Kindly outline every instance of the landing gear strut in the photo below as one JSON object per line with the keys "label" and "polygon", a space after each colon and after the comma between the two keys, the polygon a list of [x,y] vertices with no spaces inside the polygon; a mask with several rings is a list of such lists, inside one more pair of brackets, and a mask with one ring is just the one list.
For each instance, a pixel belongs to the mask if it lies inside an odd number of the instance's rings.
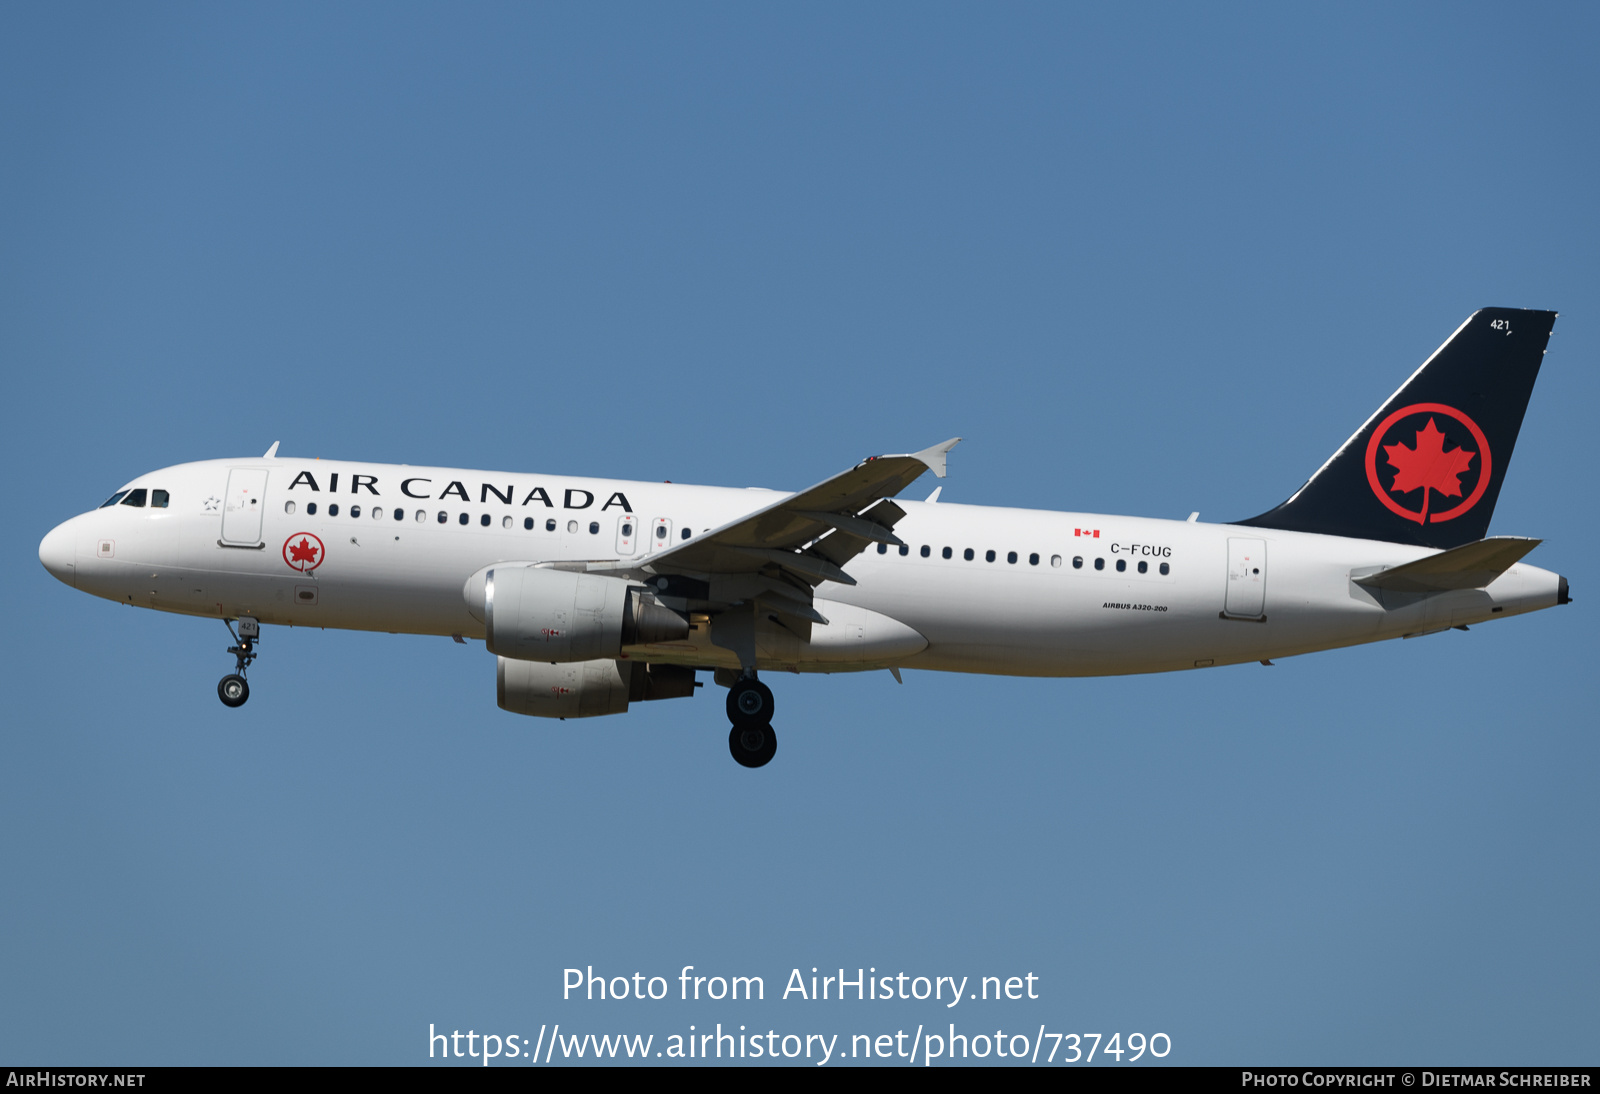
{"label": "landing gear strut", "polygon": [[730,686],[726,707],[729,719],[733,723],[729,736],[729,749],[735,761],[745,767],[756,768],[763,766],[774,757],[777,745],[776,735],[770,723],[774,708],[772,690],[756,679],[752,670]]}
{"label": "landing gear strut", "polygon": [[220,702],[231,708],[241,707],[249,698],[249,689],[246,677],[248,666],[258,656],[255,647],[259,639],[259,621],[253,618],[246,617],[238,619],[238,632],[234,631],[232,623],[224,620],[236,644],[226,651],[236,656],[235,672],[222,678],[217,687]]}

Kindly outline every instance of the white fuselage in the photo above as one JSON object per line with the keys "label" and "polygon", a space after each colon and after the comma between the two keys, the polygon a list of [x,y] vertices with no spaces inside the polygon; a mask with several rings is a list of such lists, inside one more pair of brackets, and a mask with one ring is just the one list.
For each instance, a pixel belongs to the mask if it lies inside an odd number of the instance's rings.
{"label": "white fuselage", "polygon": [[[1431,631],[1549,607],[1558,602],[1558,575],[1519,563],[1483,589],[1438,594],[1386,607],[1351,578],[1433,554],[1430,548],[1228,525],[900,500],[906,514],[893,529],[908,548],[874,546],[844,567],[857,585],[825,583],[816,590],[818,611],[830,621],[813,629],[812,642],[770,643],[762,648],[759,668],[824,671],[895,667],[1017,675],[1076,676],[1165,671],[1273,658]],[[469,608],[462,589],[475,573],[501,562],[647,560],[652,552],[728,523],[784,496],[770,491],[326,461],[255,458],[183,464],[141,476],[126,488],[167,492],[167,507],[113,505],[85,513],[58,526],[41,545],[41,559],[55,576],[94,596],[159,610],[222,618],[253,617],[266,624],[482,637],[484,624]],[[686,641],[629,651],[638,659],[731,668],[739,664],[699,623]]]}

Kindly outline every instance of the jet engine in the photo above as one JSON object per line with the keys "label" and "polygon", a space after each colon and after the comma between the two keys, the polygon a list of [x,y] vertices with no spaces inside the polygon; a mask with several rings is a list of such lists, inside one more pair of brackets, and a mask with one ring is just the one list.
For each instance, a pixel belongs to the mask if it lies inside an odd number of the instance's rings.
{"label": "jet engine", "polygon": [[528,566],[496,566],[469,581],[464,592],[470,609],[485,623],[487,648],[501,657],[542,662],[586,662],[617,657],[624,646],[669,642],[687,637],[691,624],[682,616],[663,605],[646,589],[623,579]]}
{"label": "jet engine", "polygon": [[694,670],[687,667],[601,659],[555,664],[514,659],[498,657],[497,697],[500,708],[514,713],[551,718],[574,718],[626,713],[630,702],[692,696],[695,687]]}

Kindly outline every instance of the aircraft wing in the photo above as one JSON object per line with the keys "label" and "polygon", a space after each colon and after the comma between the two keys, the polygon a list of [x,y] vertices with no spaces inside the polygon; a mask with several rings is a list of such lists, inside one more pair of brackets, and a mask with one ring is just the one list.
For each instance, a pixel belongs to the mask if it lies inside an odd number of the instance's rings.
{"label": "aircraft wing", "polygon": [[816,485],[667,550],[627,564],[629,569],[655,575],[679,575],[709,584],[703,598],[723,602],[760,599],[775,610],[814,622],[826,622],[811,605],[811,591],[824,581],[856,584],[842,567],[874,542],[900,545],[892,530],[905,511],[889,500],[926,471],[945,477],[947,453],[961,438],[954,438],[914,454],[875,456]]}

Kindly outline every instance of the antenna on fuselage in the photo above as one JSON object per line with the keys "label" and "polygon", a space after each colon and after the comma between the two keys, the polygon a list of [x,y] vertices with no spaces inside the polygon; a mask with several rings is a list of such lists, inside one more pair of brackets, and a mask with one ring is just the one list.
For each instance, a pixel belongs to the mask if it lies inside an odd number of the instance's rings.
{"label": "antenna on fuselage", "polygon": [[275,458],[279,447],[280,441],[274,441],[262,458]]}

